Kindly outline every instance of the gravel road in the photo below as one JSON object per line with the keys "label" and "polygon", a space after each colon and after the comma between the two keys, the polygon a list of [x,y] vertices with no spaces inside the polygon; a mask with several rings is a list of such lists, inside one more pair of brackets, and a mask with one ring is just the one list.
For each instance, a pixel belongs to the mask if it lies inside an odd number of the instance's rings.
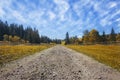
{"label": "gravel road", "polygon": [[120,80],[120,72],[119,72],[115,70],[110,67],[106,66],[105,65],[98,62],[89,57],[77,52],[62,46],[58,45],[57,46],[50,48],[39,53],[37,53],[33,55],[28,56],[18,60],[8,63],[4,66],[0,68],[0,80]]}

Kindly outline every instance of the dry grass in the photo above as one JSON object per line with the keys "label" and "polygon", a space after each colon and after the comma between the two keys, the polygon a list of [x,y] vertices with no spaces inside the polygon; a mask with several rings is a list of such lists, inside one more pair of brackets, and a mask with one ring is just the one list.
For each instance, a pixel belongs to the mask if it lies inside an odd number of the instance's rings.
{"label": "dry grass", "polygon": [[88,45],[84,46],[74,45],[68,45],[67,47],[75,50],[79,52],[81,52],[99,61],[100,62],[110,66],[120,71],[120,46],[112,45]]}
{"label": "dry grass", "polygon": [[48,48],[52,46],[48,45],[28,45],[30,46],[26,45],[13,46],[7,45],[9,46],[0,46],[0,64],[2,64],[15,60],[23,57],[29,55],[36,53],[34,52],[39,52],[40,51]]}

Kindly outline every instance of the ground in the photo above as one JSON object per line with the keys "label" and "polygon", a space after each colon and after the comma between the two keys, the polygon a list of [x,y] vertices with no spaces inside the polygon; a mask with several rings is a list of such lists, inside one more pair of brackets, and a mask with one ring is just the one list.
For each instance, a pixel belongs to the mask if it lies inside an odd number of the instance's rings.
{"label": "ground", "polygon": [[18,60],[8,63],[0,68],[0,80],[119,80],[120,78],[120,72],[116,71],[118,70],[113,69],[110,67],[100,63],[91,58],[87,56],[72,50],[62,46],[58,45],[57,46],[50,48],[39,53],[37,53],[33,55],[28,56]]}

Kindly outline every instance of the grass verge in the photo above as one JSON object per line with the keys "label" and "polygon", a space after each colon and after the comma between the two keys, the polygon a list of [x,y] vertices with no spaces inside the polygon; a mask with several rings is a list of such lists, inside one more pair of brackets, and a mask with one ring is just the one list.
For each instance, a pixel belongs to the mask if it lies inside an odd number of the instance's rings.
{"label": "grass verge", "polygon": [[52,46],[50,45],[20,45],[14,46],[8,45],[6,46],[0,46],[0,65],[1,65],[8,62],[18,59],[24,57],[28,55],[30,55],[40,51],[48,48]]}
{"label": "grass verge", "polygon": [[99,60],[98,61],[112,67],[115,69],[118,69],[116,70],[120,71],[120,46],[112,45],[88,45],[84,46],[74,45],[67,45],[69,46],[65,46],[67,47],[82,53],[87,55],[95,59],[95,60]]}

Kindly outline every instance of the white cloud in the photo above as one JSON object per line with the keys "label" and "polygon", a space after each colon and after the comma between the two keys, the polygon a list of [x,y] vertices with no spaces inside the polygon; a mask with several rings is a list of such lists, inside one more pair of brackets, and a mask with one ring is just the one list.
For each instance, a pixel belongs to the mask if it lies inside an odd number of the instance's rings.
{"label": "white cloud", "polygon": [[12,14],[13,18],[14,17],[21,22],[24,23],[26,22],[26,20],[19,12],[15,11],[13,11]]}
{"label": "white cloud", "polygon": [[120,10],[117,10],[117,11],[112,14],[111,14],[110,18],[114,18],[116,15],[120,14]]}
{"label": "white cloud", "polygon": [[[74,10],[78,16],[82,16],[83,13],[85,12],[83,12],[84,7],[82,7],[86,5],[86,3],[85,2],[78,2],[78,3],[73,4],[73,8]],[[86,1],[87,2],[87,1]],[[81,3],[82,3],[82,4]],[[81,5],[81,6],[80,5]]]}
{"label": "white cloud", "polygon": [[41,26],[45,27],[46,23],[47,25],[47,20],[42,18],[45,13],[45,11],[43,10],[39,11],[41,10],[36,10],[32,11],[28,14],[24,15],[27,16],[27,22],[36,26]]}
{"label": "white cloud", "polygon": [[25,11],[26,7],[25,5],[18,3],[17,2],[18,8],[19,6],[20,11]]}
{"label": "white cloud", "polygon": [[[100,23],[103,27],[107,25],[110,25],[114,22],[112,19],[114,19],[116,15],[120,14],[120,10],[119,10],[114,13],[109,14],[109,12],[106,12],[106,15],[100,16],[103,18],[100,18]],[[120,19],[119,18],[114,21],[117,21],[119,21]],[[110,21],[111,20],[112,20],[112,22]]]}
{"label": "white cloud", "polygon": [[28,15],[28,18],[31,19],[40,19],[45,13],[45,11],[43,10],[36,10],[32,11],[29,13],[25,15]]}
{"label": "white cloud", "polygon": [[[16,0],[4,0],[0,1],[0,7],[2,10],[1,9],[2,13],[3,14],[5,15],[0,15],[0,16],[4,18],[1,19],[6,20],[12,19],[13,21],[14,17],[16,22],[17,20],[21,23],[26,21],[25,20],[21,14],[19,13],[21,12],[16,11],[13,9],[13,5],[11,4]],[[15,1],[15,3],[16,3],[16,2]],[[8,15],[8,13],[9,13],[9,14]]]}
{"label": "white cloud", "polygon": [[109,8],[112,8],[117,6],[117,3],[115,2],[110,2],[108,5]]}
{"label": "white cloud", "polygon": [[[12,0],[0,0],[0,6],[3,7],[6,5],[6,6],[10,6],[12,2]],[[13,0],[13,1],[14,1],[15,0]]]}
{"label": "white cloud", "polygon": [[4,10],[0,7],[0,16],[3,16],[5,14]]}
{"label": "white cloud", "polygon": [[106,16],[106,17],[101,19],[100,22],[100,24],[103,26],[101,27],[105,27],[107,25],[111,25],[113,23],[109,20],[112,18],[108,17],[111,15]]}
{"label": "white cloud", "polygon": [[106,10],[101,8],[102,5],[104,5],[100,2],[95,2],[93,5],[95,11],[99,13],[99,15],[100,15],[104,16],[102,15],[103,13],[106,14]]}
{"label": "white cloud", "polygon": [[8,1],[6,0],[0,0],[0,15],[2,18],[4,14],[5,15],[6,14],[3,8],[5,8],[5,7],[9,9],[10,7],[8,6],[11,6],[11,2],[13,1],[9,0]]}
{"label": "white cloud", "polygon": [[120,27],[120,22],[118,25],[119,29]]}
{"label": "white cloud", "polygon": [[100,22],[100,23],[103,27],[107,25],[108,23],[108,22],[107,18],[103,18],[105,19],[101,19]]}
{"label": "white cloud", "polygon": [[67,20],[65,18],[65,14],[68,10],[70,6],[69,5],[67,1],[63,0],[54,0],[54,3],[57,4],[56,10],[58,11],[58,15],[60,16],[57,16],[61,19],[59,20],[62,21]]}
{"label": "white cloud", "polygon": [[[37,4],[36,5],[36,0],[34,1],[26,0],[18,2],[17,0],[0,0],[0,18],[3,18],[1,17],[2,15],[5,21],[5,19],[8,21],[15,22],[19,23],[19,22],[26,25],[30,25],[39,29],[42,34],[50,35],[51,34],[58,36],[62,36],[66,33],[64,32],[70,31],[71,34],[74,34],[81,35],[81,31],[87,29],[89,30],[93,28],[98,28],[102,26],[104,27],[105,26],[116,25],[120,22],[119,13],[120,15],[120,10],[118,7],[118,3],[115,1],[109,1],[101,0],[103,1],[93,0],[78,0],[77,2],[70,4],[67,2],[70,0],[54,0],[50,1],[46,0],[39,0]],[[58,32],[62,34],[57,35]],[[5,17],[3,16],[4,14],[5,16]],[[8,14],[9,12],[9,16]],[[114,22],[115,24],[113,24]],[[42,29],[41,27],[42,25]],[[26,4],[27,3],[29,4]],[[115,22],[116,20],[116,23]],[[46,31],[48,32],[45,32]]]}
{"label": "white cloud", "polygon": [[56,15],[56,14],[51,11],[48,12],[48,13],[50,20],[51,20],[55,19]]}
{"label": "white cloud", "polygon": [[120,18],[119,18],[115,20],[118,22],[120,22]]}
{"label": "white cloud", "polygon": [[[107,9],[105,14],[100,17],[102,17],[100,21],[100,23],[102,26],[111,25],[114,23],[112,22],[119,21],[120,21],[120,18],[118,18],[114,20],[115,17],[120,14],[120,10],[118,8],[115,12],[114,10],[114,13],[109,13],[109,12],[111,9],[108,10]],[[117,6],[117,4],[112,2],[110,2],[109,5],[110,8]],[[111,3],[111,7],[110,5]],[[103,11],[103,13],[104,13],[104,12]],[[112,20],[112,21],[111,22],[111,20]]]}

